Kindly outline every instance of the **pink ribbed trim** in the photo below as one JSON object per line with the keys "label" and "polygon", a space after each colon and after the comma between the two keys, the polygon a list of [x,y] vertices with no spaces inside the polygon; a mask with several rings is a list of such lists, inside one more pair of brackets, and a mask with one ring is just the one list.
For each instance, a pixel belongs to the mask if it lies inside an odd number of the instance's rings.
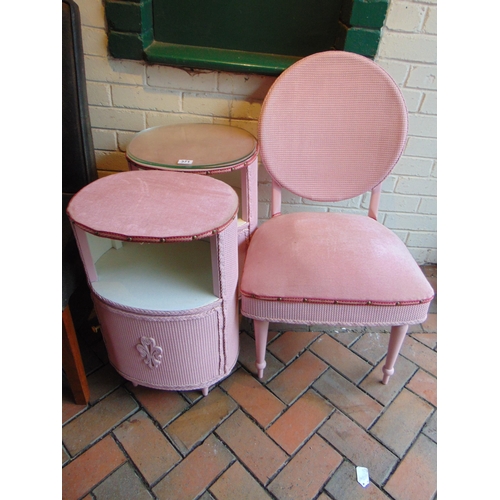
{"label": "pink ribbed trim", "polygon": [[310,302],[266,301],[245,296],[241,297],[241,312],[243,316],[253,319],[275,322],[284,322],[294,324],[322,324],[352,326],[373,326],[415,324],[422,323],[426,319],[430,303],[428,302],[412,305],[407,304],[398,306],[390,305],[361,305],[316,303]]}
{"label": "pink ribbed trim", "polygon": [[208,388],[230,375],[232,370],[236,364],[237,358],[235,358],[227,373],[225,373],[222,377],[218,375],[212,379],[201,383],[196,383],[192,385],[180,385],[176,386],[170,385],[168,387],[164,387],[160,385],[156,385],[150,382],[148,377],[146,380],[133,378],[132,377],[123,372],[111,363],[117,372],[125,378],[135,384],[155,389],[160,389],[174,391],[182,391],[199,390],[204,388]]}
{"label": "pink ribbed trim", "polygon": [[112,232],[102,231],[97,231],[80,223],[73,221],[74,224],[82,229],[86,232],[99,237],[108,238],[121,241],[153,243],[184,242],[210,237],[223,231],[235,220],[238,211],[236,210],[231,220],[220,226],[211,230],[197,234],[178,237],[149,237],[138,235],[131,236]]}
{"label": "pink ribbed trim", "polygon": [[337,299],[304,298],[298,297],[282,297],[260,296],[241,291],[241,294],[246,297],[266,301],[271,301],[297,303],[335,304],[336,305],[377,306],[398,306],[417,305],[431,302],[434,296],[432,296],[423,300],[401,301],[365,301]]}
{"label": "pink ribbed trim", "polygon": [[151,321],[159,320],[157,321],[177,321],[188,320],[194,318],[199,318],[205,316],[210,313],[213,309],[221,306],[222,301],[221,299],[217,299],[212,303],[194,309],[169,311],[144,309],[129,306],[118,303],[104,297],[95,290],[91,282],[90,284],[92,295],[109,308],[119,310],[122,315],[132,318],[139,319],[146,317]]}

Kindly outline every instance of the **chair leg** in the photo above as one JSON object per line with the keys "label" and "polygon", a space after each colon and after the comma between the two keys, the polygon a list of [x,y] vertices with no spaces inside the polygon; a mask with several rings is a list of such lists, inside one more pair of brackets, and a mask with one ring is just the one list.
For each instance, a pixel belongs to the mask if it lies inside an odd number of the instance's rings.
{"label": "chair leg", "polygon": [[256,346],[256,367],[259,380],[263,378],[263,373],[266,366],[265,356],[266,352],[268,334],[269,322],[260,320],[254,320],[254,330]]}
{"label": "chair leg", "polygon": [[69,307],[66,307],[62,313],[62,342],[63,368],[67,376],[76,404],[87,405],[90,398],[90,393],[84,367],[82,360],[74,326]]}
{"label": "chair leg", "polygon": [[384,374],[382,382],[384,385],[388,383],[390,376],[392,376],[394,372],[394,366],[400,351],[402,345],[406,335],[408,329],[408,325],[402,325],[398,326],[392,326],[390,336],[388,351],[386,359],[385,365],[383,369]]}

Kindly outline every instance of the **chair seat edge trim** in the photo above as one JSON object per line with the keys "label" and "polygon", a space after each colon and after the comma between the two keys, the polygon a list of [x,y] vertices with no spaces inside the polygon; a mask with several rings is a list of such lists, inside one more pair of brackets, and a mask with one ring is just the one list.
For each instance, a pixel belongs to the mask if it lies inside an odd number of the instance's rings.
{"label": "chair seat edge trim", "polygon": [[303,303],[299,306],[297,302],[285,301],[267,301],[241,296],[241,314],[248,318],[273,322],[299,324],[321,324],[355,326],[373,326],[413,324],[419,324],[426,320],[430,303],[429,302],[396,306],[388,305],[371,306],[355,304]]}
{"label": "chair seat edge trim", "polygon": [[282,297],[262,296],[246,292],[242,290],[241,295],[253,299],[267,301],[301,303],[312,303],[321,304],[342,305],[369,306],[409,306],[429,303],[433,300],[434,296],[425,299],[406,301],[381,301],[363,300],[329,299],[308,298],[292,297]]}

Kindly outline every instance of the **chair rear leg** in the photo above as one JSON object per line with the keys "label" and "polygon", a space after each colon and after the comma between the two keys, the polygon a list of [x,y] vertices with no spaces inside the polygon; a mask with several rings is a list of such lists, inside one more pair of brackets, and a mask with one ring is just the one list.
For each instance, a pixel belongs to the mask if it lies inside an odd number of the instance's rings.
{"label": "chair rear leg", "polygon": [[394,366],[400,351],[402,345],[406,335],[408,329],[408,325],[401,325],[399,326],[392,326],[391,330],[389,343],[387,355],[385,365],[383,369],[384,374],[382,382],[383,384],[387,384],[389,380],[390,376],[392,376],[394,372]]}
{"label": "chair rear leg", "polygon": [[259,380],[263,378],[263,373],[266,366],[265,356],[266,352],[268,334],[269,322],[260,320],[254,320],[254,330],[256,346],[256,367]]}

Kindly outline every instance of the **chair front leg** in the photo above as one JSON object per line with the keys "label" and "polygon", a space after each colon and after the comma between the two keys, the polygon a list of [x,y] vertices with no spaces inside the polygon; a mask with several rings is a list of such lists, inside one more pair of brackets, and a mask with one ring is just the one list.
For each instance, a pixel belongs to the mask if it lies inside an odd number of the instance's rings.
{"label": "chair front leg", "polygon": [[263,378],[263,373],[266,366],[265,356],[266,352],[268,333],[269,326],[269,322],[260,320],[254,320],[254,331],[256,346],[256,367],[259,380]]}
{"label": "chair front leg", "polygon": [[384,365],[383,370],[384,374],[382,382],[384,385],[388,383],[390,376],[392,376],[394,372],[394,366],[400,351],[402,345],[406,335],[408,329],[408,325],[401,325],[399,326],[392,326],[391,330],[389,343],[385,366]]}

